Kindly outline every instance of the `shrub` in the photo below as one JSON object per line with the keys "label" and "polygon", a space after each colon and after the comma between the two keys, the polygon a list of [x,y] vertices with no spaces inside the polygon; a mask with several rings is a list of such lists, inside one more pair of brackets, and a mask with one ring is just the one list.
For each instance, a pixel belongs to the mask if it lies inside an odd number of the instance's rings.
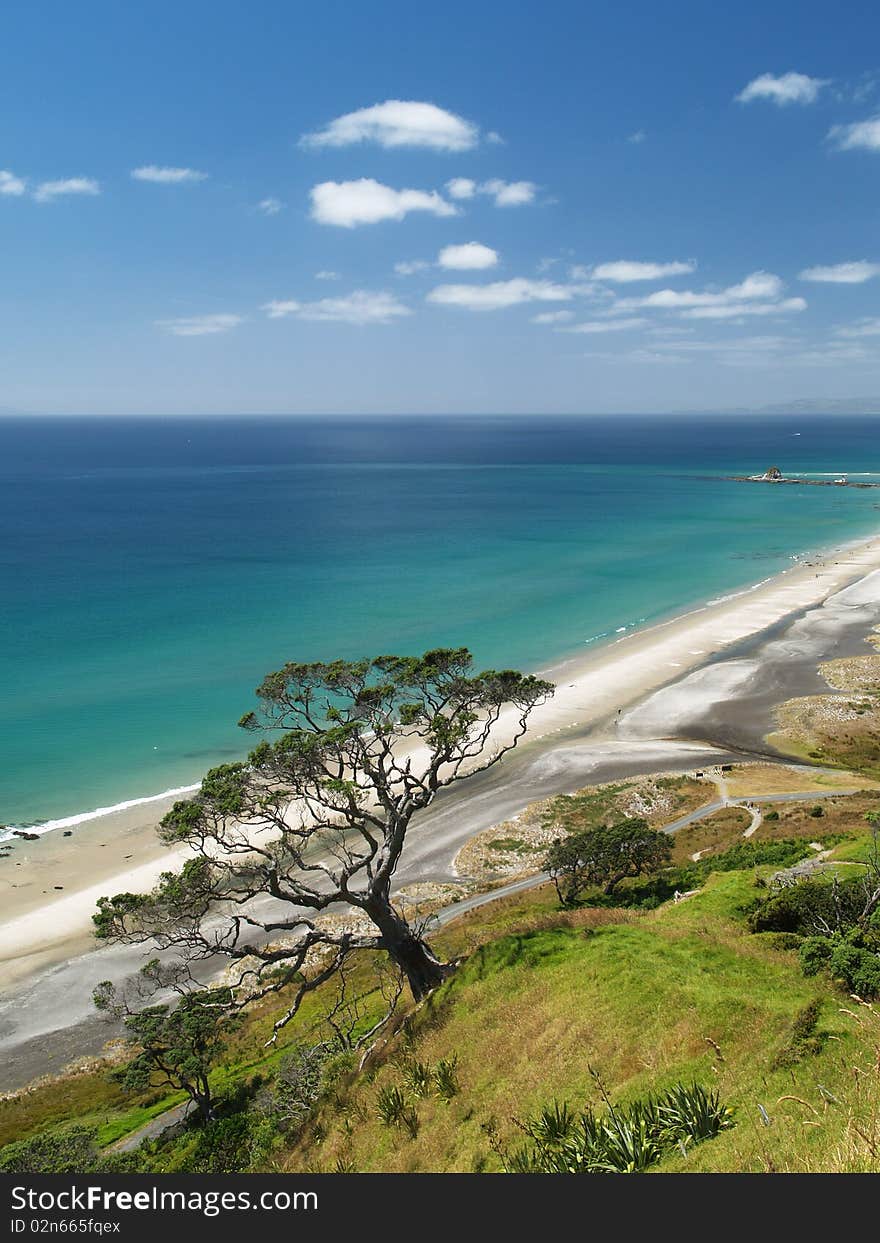
{"label": "shrub", "polygon": [[822,1034],[815,1031],[821,1011],[822,1002],[820,998],[815,998],[798,1012],[793,1021],[787,1040],[774,1058],[772,1065],[774,1069],[789,1068],[799,1063],[805,1056],[817,1054],[821,1051],[825,1038]]}
{"label": "shrub", "polygon": [[431,1095],[433,1083],[433,1077],[431,1069],[427,1063],[416,1061],[412,1061],[404,1064],[402,1068],[402,1074],[405,1084],[412,1096],[419,1098],[425,1098]]}
{"label": "shrub", "polygon": [[246,1114],[236,1114],[207,1123],[199,1132],[197,1140],[187,1164],[187,1172],[203,1174],[226,1174],[240,1172],[250,1164],[250,1142],[251,1118]]}
{"label": "shrub", "polygon": [[843,981],[849,989],[862,998],[869,999],[877,996],[880,991],[880,955],[861,946],[839,939],[832,947],[828,960],[828,965],[832,976]]}
{"label": "shrub", "polygon": [[622,1108],[610,1106],[599,1116],[590,1108],[575,1119],[566,1105],[553,1104],[544,1108],[538,1117],[520,1125],[532,1142],[510,1151],[495,1146],[507,1173],[635,1173],[649,1168],[675,1148],[682,1150],[712,1137],[734,1124],[731,1111],[721,1104],[718,1092],[694,1083],[689,1086],[680,1084],[660,1096],[649,1096]]}
{"label": "shrub", "polygon": [[824,926],[845,930],[856,922],[864,908],[864,890],[860,878],[844,881],[821,881],[808,878],[774,890],[750,915],[748,921],[750,929],[754,932],[774,931],[797,932],[807,935]]}
{"label": "shrub", "polygon": [[799,954],[804,975],[810,976],[815,975],[827,965],[832,949],[830,938],[822,936],[810,936],[803,940],[799,949]]}
{"label": "shrub", "polygon": [[300,1125],[308,1117],[321,1095],[324,1071],[331,1054],[328,1046],[319,1044],[314,1046],[299,1046],[285,1056],[280,1062],[267,1106],[270,1113],[276,1116],[281,1123],[292,1126]]}
{"label": "shrub", "polygon": [[414,1139],[418,1128],[418,1122],[416,1113],[408,1103],[404,1094],[400,1087],[396,1085],[387,1085],[378,1090],[376,1107],[377,1114],[384,1125],[404,1127]]}
{"label": "shrub", "polygon": [[457,1054],[450,1058],[440,1060],[434,1072],[434,1078],[437,1095],[445,1101],[451,1100],[459,1091],[459,1086],[457,1078]]}
{"label": "shrub", "polygon": [[819,805],[814,805],[810,810],[809,815],[814,818],[821,818],[824,814],[824,809]]}
{"label": "shrub", "polygon": [[95,1144],[95,1131],[81,1126],[75,1126],[65,1131],[51,1131],[4,1146],[0,1152],[0,1173],[17,1174],[25,1173],[38,1174],[88,1174],[97,1172],[103,1168],[102,1158]]}

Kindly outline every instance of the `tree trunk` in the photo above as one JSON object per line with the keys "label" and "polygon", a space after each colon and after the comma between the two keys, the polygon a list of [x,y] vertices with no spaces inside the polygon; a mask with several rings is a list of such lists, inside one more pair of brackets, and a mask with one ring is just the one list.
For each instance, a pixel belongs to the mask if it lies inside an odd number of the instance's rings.
{"label": "tree trunk", "polygon": [[206,1123],[212,1120],[214,1115],[212,1098],[210,1086],[207,1080],[201,1080],[187,1089],[196,1107],[201,1123]]}
{"label": "tree trunk", "polygon": [[451,972],[451,968],[438,960],[426,942],[416,935],[407,923],[389,905],[366,910],[381,932],[383,948],[405,976],[414,1000],[419,1001],[441,984]]}

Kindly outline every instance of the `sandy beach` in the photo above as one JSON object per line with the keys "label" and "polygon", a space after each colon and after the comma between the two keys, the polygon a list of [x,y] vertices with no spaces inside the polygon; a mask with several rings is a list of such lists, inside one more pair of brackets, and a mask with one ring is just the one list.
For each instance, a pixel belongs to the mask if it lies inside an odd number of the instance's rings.
{"label": "sandy beach", "polygon": [[[737,677],[746,678],[748,669],[729,670],[720,678],[713,661],[727,650],[827,600],[855,581],[867,580],[861,594],[880,601],[880,583],[868,577],[880,569],[880,536],[796,564],[780,575],[651,627],[635,631],[542,673],[556,682],[556,696],[533,713],[525,752],[555,748],[588,731],[598,744],[604,736],[614,740],[615,753],[639,740],[668,737],[676,711],[674,687],[681,686],[691,711],[695,700],[705,708],[735,691]],[[162,871],[177,865],[182,855],[169,853],[155,837],[155,825],[173,799],[148,803],[78,825],[70,837],[56,830],[33,842],[17,839],[2,869],[3,919],[0,928],[0,989],[6,989],[38,970],[89,951],[91,919],[97,898],[103,894],[149,889]],[[653,695],[651,712],[632,715],[626,710]],[[499,722],[499,738],[513,727],[510,715]],[[700,669],[711,671],[694,683],[691,676]]]}

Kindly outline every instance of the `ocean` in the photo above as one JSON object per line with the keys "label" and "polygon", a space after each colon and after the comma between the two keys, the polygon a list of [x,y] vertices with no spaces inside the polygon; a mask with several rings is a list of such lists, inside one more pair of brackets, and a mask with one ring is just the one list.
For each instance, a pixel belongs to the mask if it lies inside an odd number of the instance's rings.
{"label": "ocean", "polygon": [[413,652],[440,645],[468,645],[480,664],[541,669],[619,634],[762,580],[790,566],[794,557],[880,530],[880,491],[739,485],[724,476],[780,466],[785,473],[880,475],[876,419],[846,417],[264,417],[217,418],[0,418],[0,689],[0,824],[23,826],[56,821],[194,784],[209,766],[244,754],[251,740],[236,727],[263,675],[287,661]]}

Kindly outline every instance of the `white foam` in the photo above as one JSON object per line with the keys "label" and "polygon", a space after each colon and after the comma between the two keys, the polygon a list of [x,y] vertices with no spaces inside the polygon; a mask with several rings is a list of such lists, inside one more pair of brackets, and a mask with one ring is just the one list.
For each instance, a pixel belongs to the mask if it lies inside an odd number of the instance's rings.
{"label": "white foam", "polygon": [[34,833],[41,836],[54,830],[71,828],[77,825],[121,812],[136,807],[195,792],[200,788],[200,783],[169,789],[157,794],[127,800],[114,805],[106,806],[73,815],[28,826],[7,826],[5,830],[0,830],[0,841],[9,840],[16,831]]}

